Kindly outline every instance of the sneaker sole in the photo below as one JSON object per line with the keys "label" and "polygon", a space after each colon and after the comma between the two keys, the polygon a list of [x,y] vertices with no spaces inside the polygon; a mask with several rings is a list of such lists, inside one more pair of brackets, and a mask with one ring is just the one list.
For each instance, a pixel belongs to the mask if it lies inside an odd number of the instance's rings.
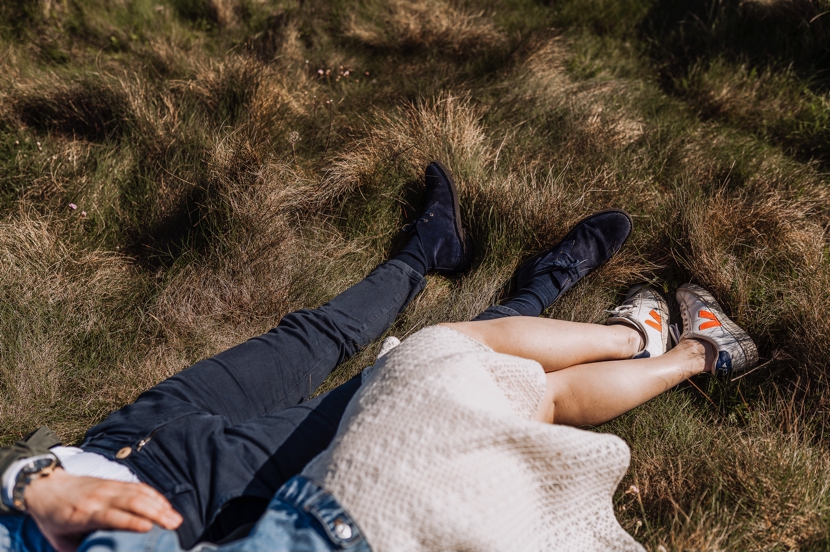
{"label": "sneaker sole", "polygon": [[677,294],[683,291],[688,291],[705,302],[714,312],[722,327],[733,337],[740,347],[744,355],[746,369],[735,372],[743,372],[749,369],[757,363],[758,359],[758,354],[757,347],[747,332],[737,325],[728,317],[719,304],[710,293],[701,287],[688,283],[680,286],[677,290]]}

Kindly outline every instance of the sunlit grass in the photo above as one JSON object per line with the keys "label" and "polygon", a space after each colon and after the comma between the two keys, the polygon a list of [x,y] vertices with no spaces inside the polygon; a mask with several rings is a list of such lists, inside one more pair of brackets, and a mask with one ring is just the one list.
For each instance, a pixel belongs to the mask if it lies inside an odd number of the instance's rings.
{"label": "sunlit grass", "polygon": [[[822,550],[828,547],[830,455],[825,437],[830,340],[824,311],[830,304],[828,137],[827,50],[830,21],[824,0],[791,2],[610,0],[548,2],[525,0],[449,1],[105,0],[21,0],[0,5],[0,436],[7,444],[44,423],[75,443],[87,428],[159,381],[192,363],[267,330],[289,311],[319,305],[360,279],[400,245],[400,226],[415,216],[425,164],[437,157],[453,171],[462,196],[462,215],[476,242],[476,259],[469,273],[453,278],[429,277],[427,287],[389,332],[401,338],[429,324],[471,318],[500,296],[521,259],[554,243],[580,218],[598,209],[621,207],[635,216],[635,232],[620,256],[568,293],[548,314],[556,318],[599,322],[629,284],[650,279],[671,289],[690,279],[709,288],[760,347],[760,368],[735,382],[698,378],[601,428],[624,438],[632,448],[632,465],[614,500],[624,527],[651,550]],[[339,385],[372,361],[374,345],[332,374],[323,389]]]}

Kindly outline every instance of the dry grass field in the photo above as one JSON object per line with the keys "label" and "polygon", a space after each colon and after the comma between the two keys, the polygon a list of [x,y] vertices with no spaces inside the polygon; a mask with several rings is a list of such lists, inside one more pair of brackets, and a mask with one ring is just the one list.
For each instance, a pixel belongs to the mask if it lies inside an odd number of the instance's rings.
{"label": "dry grass field", "polygon": [[[632,464],[614,499],[622,525],[650,550],[827,550],[830,546],[830,385],[830,243],[830,1],[818,0],[5,0],[0,5],[0,441],[7,444],[44,423],[76,443],[86,429],[157,382],[198,360],[267,330],[289,311],[318,305],[356,281],[398,248],[401,224],[414,217],[426,162],[439,158],[454,172],[461,191],[463,212],[478,249],[472,271],[453,278],[434,277],[390,332],[400,337],[439,321],[468,319],[498,298],[521,259],[556,242],[573,223],[595,210],[619,206],[635,216],[635,233],[619,256],[564,297],[550,312],[551,317],[599,323],[631,283],[649,279],[670,290],[689,279],[709,288],[758,344],[762,361],[750,374],[721,381],[699,377],[600,428],[623,437],[632,448]],[[374,346],[334,372],[324,389],[343,383],[371,361]]]}

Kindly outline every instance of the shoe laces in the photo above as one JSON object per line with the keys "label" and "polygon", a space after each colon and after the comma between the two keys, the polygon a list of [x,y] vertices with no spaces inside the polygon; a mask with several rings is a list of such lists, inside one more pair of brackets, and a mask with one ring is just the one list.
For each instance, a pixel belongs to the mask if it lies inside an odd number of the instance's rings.
{"label": "shoe laces", "polygon": [[581,261],[574,258],[571,254],[566,252],[553,261],[550,266],[545,269],[545,273],[549,273],[558,270],[565,272],[569,274],[573,282],[579,281],[579,271],[578,266],[586,260]]}
{"label": "shoe laces", "polygon": [[406,224],[402,228],[402,232],[409,232],[416,227],[418,223],[425,223],[429,221],[428,217],[433,217],[435,213],[429,212],[431,213],[424,213],[419,217],[415,219],[410,223]]}
{"label": "shoe laces", "polygon": [[681,334],[679,329],[676,323],[669,324],[669,332],[673,342],[675,346],[679,344],[681,340]]}
{"label": "shoe laces", "polygon": [[630,304],[624,304],[617,307],[611,310],[605,310],[605,312],[612,316],[617,317],[629,317],[629,316],[635,308],[635,306]]}

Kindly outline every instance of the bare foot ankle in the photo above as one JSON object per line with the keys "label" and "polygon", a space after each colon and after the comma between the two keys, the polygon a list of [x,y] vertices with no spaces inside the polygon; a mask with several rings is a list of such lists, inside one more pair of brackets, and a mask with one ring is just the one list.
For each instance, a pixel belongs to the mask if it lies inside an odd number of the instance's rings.
{"label": "bare foot ankle", "polygon": [[707,373],[711,371],[715,360],[715,352],[714,348],[711,344],[695,339],[685,339],[678,344],[676,349],[681,349],[688,352],[689,373],[692,375],[703,373]]}

